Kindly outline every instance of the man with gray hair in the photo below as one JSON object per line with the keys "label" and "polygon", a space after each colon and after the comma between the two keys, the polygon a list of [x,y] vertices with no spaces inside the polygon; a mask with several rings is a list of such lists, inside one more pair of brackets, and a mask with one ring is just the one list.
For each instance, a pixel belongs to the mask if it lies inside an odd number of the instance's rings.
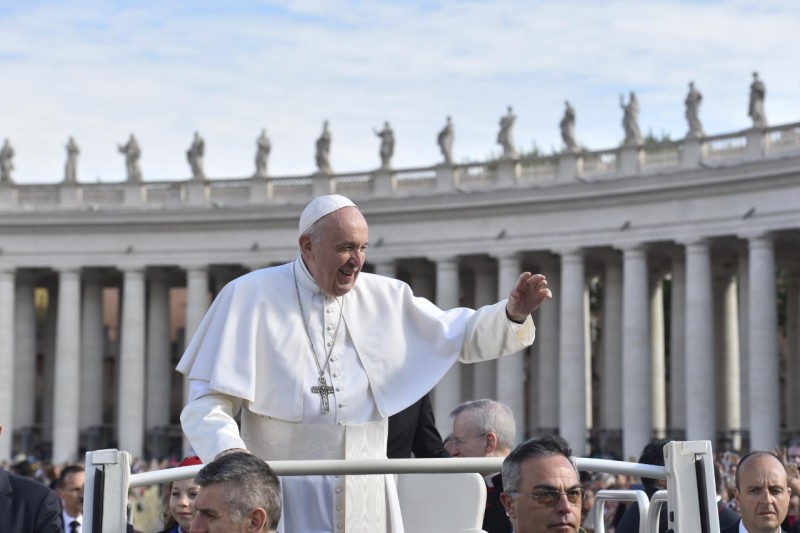
{"label": "man with gray hair", "polygon": [[196,513],[191,526],[191,532],[266,532],[273,533],[277,531],[281,513],[281,492],[279,480],[270,467],[262,460],[251,454],[244,452],[232,452],[221,456],[204,467],[194,479],[201,488],[195,500]]}
{"label": "man with gray hair", "polygon": [[572,451],[568,443],[560,436],[547,436],[531,439],[518,446],[505,458],[502,469],[502,478],[505,488],[501,497],[504,508],[512,524],[514,533],[537,533],[556,530],[566,533],[586,533],[580,528],[582,507],[586,492],[581,486],[578,472],[571,458]]}
{"label": "man with gray hair", "polygon": [[[464,403],[456,407],[451,413],[453,420],[453,429],[450,441],[454,457],[506,457],[511,451],[516,432],[516,427],[512,411],[508,406],[490,399],[482,399]],[[511,532],[511,525],[503,509],[500,498],[503,487],[501,473],[483,474],[487,485],[486,509],[484,514],[483,529],[489,533],[502,533]]]}

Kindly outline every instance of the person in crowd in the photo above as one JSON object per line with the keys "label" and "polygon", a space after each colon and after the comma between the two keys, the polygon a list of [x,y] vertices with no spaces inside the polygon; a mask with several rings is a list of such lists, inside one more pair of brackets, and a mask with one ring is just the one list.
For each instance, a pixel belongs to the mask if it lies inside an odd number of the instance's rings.
{"label": "person in crowd", "polygon": [[[454,457],[506,457],[511,451],[516,432],[514,417],[509,407],[501,403],[488,399],[482,399],[464,403],[456,407],[451,413],[453,421],[452,443]],[[487,485],[486,509],[484,514],[483,529],[489,533],[507,533],[511,531],[511,524],[504,510],[499,496],[503,491],[503,479],[499,472],[483,474]]]}
{"label": "person in crowd", "polygon": [[[194,503],[200,489],[193,479],[185,479],[171,482],[167,486],[167,490],[164,494],[162,510],[162,519],[165,529],[160,533],[187,533],[191,531],[190,527],[196,513]],[[179,467],[203,464],[197,456],[190,456],[179,463]]]}
{"label": "person in crowd", "polygon": [[246,452],[228,452],[205,466],[194,479],[201,488],[195,502],[196,513],[191,525],[191,533],[221,533],[254,532],[277,533],[282,508],[280,482],[272,470],[265,462]]}
{"label": "person in crowd", "polygon": [[503,462],[502,473],[504,488],[500,498],[512,524],[514,533],[543,533],[553,531],[564,533],[586,532],[580,528],[583,500],[586,493],[581,486],[578,472],[571,458],[572,451],[569,445],[563,438],[555,436],[546,436],[529,440],[515,447]]}
{"label": "person in crowd", "polygon": [[721,528],[721,533],[778,533],[785,531],[781,526],[788,513],[791,492],[788,486],[786,467],[779,457],[773,453],[762,451],[755,451],[741,458],[736,473],[734,495],[738,501],[742,520],[726,528]]}
{"label": "person in crowd", "polygon": [[66,533],[82,533],[83,529],[83,509],[85,474],[85,470],[83,466],[79,464],[72,464],[64,467],[60,472],[56,486],[56,490],[60,498],[63,505],[63,521]]}
{"label": "person in crowd", "polygon": [[[0,524],[2,533],[62,533],[64,529],[60,500],[55,491],[32,479],[22,477],[0,468]],[[2,433],[2,426],[0,426],[0,433]]]}
{"label": "person in crowd", "polygon": [[429,393],[404,410],[389,417],[388,422],[387,458],[409,458],[412,454],[416,458],[447,458],[452,456],[445,448],[440,434],[435,424],[435,419]]}
{"label": "person in crowd", "polygon": [[[517,352],[532,343],[535,330],[530,314],[552,295],[543,275],[521,274],[506,300],[475,310],[460,308],[444,311],[425,299],[415,297],[405,282],[361,272],[368,244],[368,225],[354,202],[337,194],[314,198],[302,212],[299,225],[299,256],[292,263],[251,272],[228,284],[217,297],[196,332],[177,368],[189,378],[189,400],[181,415],[183,431],[204,463],[230,449],[248,449],[263,459],[287,460],[327,458],[362,459],[386,457],[387,418],[409,406],[429,392],[457,361],[475,362]],[[373,532],[401,526],[394,480],[386,476],[363,476],[359,493],[350,495],[346,478],[293,476],[282,480],[287,531],[333,531],[337,523],[351,517],[367,517],[375,523],[361,526]],[[384,494],[379,500],[360,497],[364,493]],[[241,411],[241,432],[233,416]]]}

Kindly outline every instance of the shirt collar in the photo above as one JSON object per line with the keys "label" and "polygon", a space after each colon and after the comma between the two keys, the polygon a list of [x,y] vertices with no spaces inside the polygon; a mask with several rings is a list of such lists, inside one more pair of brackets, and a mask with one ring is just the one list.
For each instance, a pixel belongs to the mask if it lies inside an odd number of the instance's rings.
{"label": "shirt collar", "polygon": [[318,285],[308,270],[301,256],[298,256],[293,266],[293,270],[295,278],[299,286],[309,291],[313,294],[325,294],[323,290]]}

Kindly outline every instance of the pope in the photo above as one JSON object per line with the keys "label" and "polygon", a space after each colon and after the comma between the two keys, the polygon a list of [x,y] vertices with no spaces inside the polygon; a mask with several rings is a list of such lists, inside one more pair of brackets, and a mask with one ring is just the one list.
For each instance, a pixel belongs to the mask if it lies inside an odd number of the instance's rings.
{"label": "pope", "polygon": [[[506,300],[476,310],[461,308],[442,310],[424,298],[415,297],[407,284],[394,279],[362,272],[368,244],[368,224],[356,205],[344,196],[332,195],[312,199],[299,218],[299,256],[290,263],[251,272],[229,283],[219,294],[196,331],[177,368],[189,378],[189,400],[181,415],[183,431],[204,463],[227,451],[245,449],[265,460],[366,459],[385,458],[388,417],[415,402],[432,389],[455,362],[473,363],[517,352],[532,344],[536,331],[530,314],[552,295],[544,275],[522,272]],[[393,475],[287,477],[282,479],[284,502],[281,530],[287,533],[333,531],[403,532]],[[241,416],[241,430],[233,417]]]}

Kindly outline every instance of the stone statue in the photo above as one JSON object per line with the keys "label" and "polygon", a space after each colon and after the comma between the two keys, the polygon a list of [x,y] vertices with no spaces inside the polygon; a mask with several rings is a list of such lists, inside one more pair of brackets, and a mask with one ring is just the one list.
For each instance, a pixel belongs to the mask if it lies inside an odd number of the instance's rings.
{"label": "stone statue", "polygon": [[326,174],[332,174],[333,172],[329,161],[332,138],[329,128],[329,122],[325,119],[323,126],[323,130],[316,142],[316,162],[319,173]]}
{"label": "stone statue", "polygon": [[391,128],[388,122],[385,122],[383,130],[379,131],[373,128],[374,133],[381,139],[379,153],[381,160],[381,169],[389,169],[391,166],[391,159],[393,155],[395,142],[393,130]]}
{"label": "stone statue", "polygon": [[450,165],[453,163],[452,154],[452,150],[454,138],[454,130],[451,118],[449,115],[446,120],[446,126],[438,133],[437,140],[440,150],[444,159],[444,163]]}
{"label": "stone statue", "polygon": [[515,158],[519,156],[514,145],[513,134],[513,127],[517,116],[513,114],[512,107],[508,106],[506,115],[502,116],[499,122],[500,128],[497,138],[497,143],[501,145],[503,149],[503,157],[510,158]]}
{"label": "stone statue", "polygon": [[187,151],[187,159],[191,169],[193,179],[204,179],[203,163],[204,149],[204,141],[197,131],[196,133],[195,131],[192,143]]}
{"label": "stone statue", "polygon": [[124,145],[118,145],[118,151],[126,155],[126,159],[127,181],[132,182],[140,182],[142,177],[139,165],[139,161],[141,154],[140,148],[133,134],[131,134],[128,142]]}
{"label": "stone statue", "polygon": [[265,129],[262,129],[261,133],[256,142],[257,148],[255,159],[256,173],[256,177],[267,177],[267,165],[268,159],[271,149],[271,144],[270,140],[267,136]]}
{"label": "stone statue", "polygon": [[693,82],[689,82],[689,91],[686,97],[685,104],[686,109],[685,114],[689,126],[689,130],[687,134],[687,138],[701,138],[705,136],[699,117],[699,109],[702,99],[702,95],[695,87]]}
{"label": "stone statue", "polygon": [[565,145],[565,151],[569,153],[574,153],[579,151],[575,136],[575,120],[576,118],[575,111],[568,101],[565,101],[565,110],[564,115],[560,123],[561,135]]}
{"label": "stone statue", "polygon": [[80,151],[73,137],[69,137],[68,142],[66,145],[67,157],[65,167],[65,182],[74,183],[77,181],[77,161]]}
{"label": "stone statue", "polygon": [[5,139],[2,148],[0,148],[0,182],[7,183],[11,181],[11,173],[14,168],[12,160],[14,156],[14,150],[10,144],[8,139]]}
{"label": "stone statue", "polygon": [[636,146],[641,145],[643,141],[639,127],[638,122],[639,107],[638,100],[634,91],[630,91],[630,95],[629,104],[625,104],[623,95],[620,96],[620,105],[624,112],[622,124],[625,132],[625,139],[622,145],[631,146]]}
{"label": "stone statue", "polygon": [[764,108],[765,90],[765,86],[763,82],[759,80],[757,72],[753,72],[753,82],[751,83],[750,90],[749,109],[748,114],[752,119],[754,128],[763,128],[767,126],[767,122]]}

